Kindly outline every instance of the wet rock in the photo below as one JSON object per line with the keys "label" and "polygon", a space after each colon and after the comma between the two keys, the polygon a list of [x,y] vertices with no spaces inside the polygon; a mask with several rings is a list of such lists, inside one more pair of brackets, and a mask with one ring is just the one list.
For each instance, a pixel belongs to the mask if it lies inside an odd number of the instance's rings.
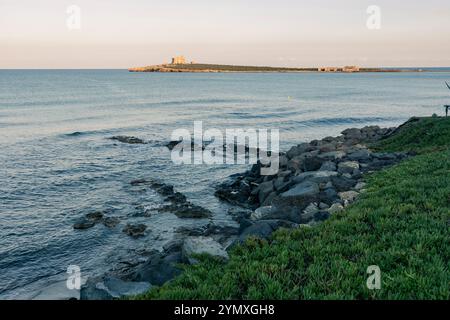
{"label": "wet rock", "polygon": [[179,246],[174,246],[166,255],[159,253],[155,253],[150,256],[145,263],[141,264],[134,272],[131,277],[135,281],[145,281],[150,283],[153,285],[160,286],[179,275],[183,271],[177,266],[182,262],[181,245]]}
{"label": "wet rock", "polygon": [[133,186],[135,186],[149,183],[150,182],[145,179],[137,179],[132,181],[129,183]]}
{"label": "wet rock", "polygon": [[96,223],[97,222],[98,222],[102,219],[104,215],[103,212],[97,211],[95,212],[94,212],[86,214],[86,218]]}
{"label": "wet rock", "polygon": [[131,136],[114,136],[110,138],[109,139],[118,141],[123,143],[132,144],[143,144],[147,143],[143,140],[139,138]]}
{"label": "wet rock", "polygon": [[199,261],[193,256],[202,254],[206,254],[219,259],[223,261],[227,261],[229,259],[228,254],[222,246],[211,237],[189,237],[185,239],[182,249],[182,254],[183,258],[191,264],[195,264]]}
{"label": "wet rock", "polygon": [[90,228],[94,226],[95,224],[95,222],[84,217],[79,219],[74,223],[73,228],[76,229],[81,230]]}
{"label": "wet rock", "polygon": [[270,193],[274,190],[273,187],[273,181],[268,181],[260,184],[255,190],[256,193],[257,191],[259,203],[263,203],[264,201]]}
{"label": "wet rock", "polygon": [[140,237],[144,235],[147,228],[147,226],[143,224],[139,224],[133,225],[131,224],[127,224],[122,231],[128,235],[134,238],[136,238]]}
{"label": "wet rock", "polygon": [[175,146],[179,144],[181,142],[179,141],[171,141],[165,144],[165,145],[171,152],[175,147]]}
{"label": "wet rock", "polygon": [[172,204],[164,206],[159,211],[166,212],[170,212],[174,213],[177,217],[182,218],[194,218],[199,219],[204,218],[208,218],[212,216],[212,214],[209,210],[199,206],[190,203],[190,202],[179,204]]}
{"label": "wet rock", "polygon": [[253,220],[258,220],[263,219],[270,214],[273,213],[274,208],[271,206],[265,206],[257,209],[251,214],[250,219]]}
{"label": "wet rock", "polygon": [[107,217],[103,220],[103,224],[107,227],[110,228],[114,228],[116,226],[120,223],[120,219],[116,217]]}

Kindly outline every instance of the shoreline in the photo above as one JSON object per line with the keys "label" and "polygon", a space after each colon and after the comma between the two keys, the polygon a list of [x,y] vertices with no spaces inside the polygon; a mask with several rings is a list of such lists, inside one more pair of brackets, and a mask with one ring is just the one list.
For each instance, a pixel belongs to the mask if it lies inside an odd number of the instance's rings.
{"label": "shoreline", "polygon": [[[259,175],[260,165],[255,165],[244,173],[234,175],[216,187],[215,197],[232,205],[228,213],[239,226],[236,227],[211,224],[179,229],[176,237],[164,246],[162,251],[153,251],[147,256],[146,261],[130,261],[129,266],[123,269],[111,268],[111,272],[99,277],[89,279],[81,290],[80,297],[87,300],[120,298],[144,293],[154,286],[161,286],[183,273],[177,265],[181,264],[197,264],[197,254],[208,254],[223,262],[229,261],[229,250],[253,237],[267,239],[277,230],[281,228],[293,229],[316,226],[342,211],[366,191],[365,174],[381,170],[412,156],[406,152],[390,153],[374,153],[367,147],[372,143],[387,138],[398,128],[381,128],[376,125],[359,129],[353,128],[345,130],[337,137],[328,137],[294,146],[285,153],[280,154],[280,170],[275,176],[263,176]],[[147,185],[168,197],[175,208],[184,207],[185,197],[174,190],[172,186],[149,180],[131,181],[132,185]]]}

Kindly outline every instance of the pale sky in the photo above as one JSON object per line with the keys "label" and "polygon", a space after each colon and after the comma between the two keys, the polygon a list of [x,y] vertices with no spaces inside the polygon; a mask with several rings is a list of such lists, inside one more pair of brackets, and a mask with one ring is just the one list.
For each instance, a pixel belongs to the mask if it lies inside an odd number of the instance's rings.
{"label": "pale sky", "polygon": [[[450,0],[308,0],[86,0],[0,0],[0,68],[124,68],[168,62],[173,55],[185,55],[187,59],[206,63],[303,67],[312,66],[356,65],[367,66],[450,66]],[[370,5],[377,5],[381,10],[380,30],[370,30],[366,25],[369,15],[366,11]],[[81,29],[71,30],[66,26],[70,15],[66,11],[71,4],[81,8]]]}

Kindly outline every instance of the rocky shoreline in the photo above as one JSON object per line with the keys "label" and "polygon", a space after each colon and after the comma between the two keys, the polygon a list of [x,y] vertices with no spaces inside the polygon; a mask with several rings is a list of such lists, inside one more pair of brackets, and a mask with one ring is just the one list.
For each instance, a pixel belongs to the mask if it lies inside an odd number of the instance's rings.
{"label": "rocky shoreline", "polygon": [[[412,155],[407,153],[379,153],[371,151],[368,146],[372,143],[385,138],[395,132],[396,128],[380,128],[376,126],[372,126],[359,129],[346,129],[337,137],[328,137],[295,146],[285,153],[280,154],[280,171],[274,176],[260,176],[261,165],[257,164],[244,173],[231,176],[229,180],[217,186],[215,194],[218,198],[233,205],[227,213],[238,223],[238,227],[217,225],[212,223],[203,226],[179,228],[175,238],[164,246],[162,251],[150,251],[144,260],[130,261],[114,268],[106,275],[88,280],[81,290],[80,299],[110,299],[143,293],[153,286],[159,286],[172,279],[183,271],[178,267],[180,263],[195,264],[197,254],[208,254],[224,262],[228,260],[228,251],[233,245],[241,243],[250,237],[269,238],[274,231],[280,228],[312,227],[343,209],[357,199],[360,194],[365,192],[366,185],[364,179],[365,174],[383,169],[396,163]],[[147,185],[164,197],[166,204],[159,210],[173,212],[180,218],[207,218],[212,215],[208,210],[190,203],[183,194],[175,191],[172,186],[152,180],[140,179],[131,182],[131,185]],[[131,236],[139,236],[140,232],[145,232],[145,228],[127,225],[123,231]],[[92,214],[83,218],[88,227],[106,218],[97,214]],[[130,143],[137,143],[133,138]]]}

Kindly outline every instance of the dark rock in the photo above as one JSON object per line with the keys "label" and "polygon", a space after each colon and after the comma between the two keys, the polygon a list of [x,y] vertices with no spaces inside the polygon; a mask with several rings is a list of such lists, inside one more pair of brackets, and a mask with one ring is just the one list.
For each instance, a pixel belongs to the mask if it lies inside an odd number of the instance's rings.
{"label": "dark rock", "polygon": [[329,212],[325,211],[319,211],[314,214],[314,220],[317,221],[323,221],[329,218],[330,214]]}
{"label": "dark rock", "polygon": [[103,278],[97,278],[91,279],[81,288],[80,293],[80,300],[110,300],[122,298],[128,296],[132,296],[144,293],[150,289],[151,285],[147,282],[128,282],[112,276],[106,276]]}
{"label": "dark rock", "polygon": [[159,253],[155,253],[151,255],[147,261],[139,266],[132,275],[131,278],[135,281],[145,281],[149,282],[153,285],[160,286],[177,276],[181,273],[181,269],[177,266],[182,262],[182,256],[181,251],[177,251],[179,252],[174,252],[167,255],[163,255]]}
{"label": "dark rock", "polygon": [[75,223],[73,227],[75,229],[80,229],[78,230],[87,229],[93,227],[95,224],[95,222],[84,217],[79,219],[75,222]]}
{"label": "dark rock", "polygon": [[116,217],[107,217],[103,220],[103,224],[107,227],[110,228],[114,228],[116,226],[120,223],[120,219]]}
{"label": "dark rock", "polygon": [[136,137],[130,136],[114,136],[110,138],[109,139],[118,141],[123,143],[134,144],[145,144],[146,142]]}
{"label": "dark rock", "polygon": [[365,149],[359,149],[361,150],[357,150],[351,153],[348,153],[347,158],[352,161],[365,162],[366,162],[370,161],[371,157],[371,154],[369,150]]}
{"label": "dark rock", "polygon": [[306,171],[314,171],[319,170],[322,165],[325,161],[324,159],[316,156],[312,157],[308,157],[303,160],[303,170]]}
{"label": "dark rock", "polygon": [[339,197],[337,191],[333,188],[327,188],[329,189],[325,189],[323,193],[322,192],[323,197],[321,197],[321,200],[329,205],[335,202]]}
{"label": "dark rock", "polygon": [[89,220],[93,221],[95,223],[99,221],[103,218],[104,215],[103,212],[97,211],[95,212],[94,212],[86,214],[86,218]]}
{"label": "dark rock", "polygon": [[294,187],[287,191],[282,194],[281,193],[281,197],[290,197],[307,196],[311,196],[316,195],[320,192],[318,184],[310,181],[304,181],[294,186]]}
{"label": "dark rock", "polygon": [[168,149],[172,151],[175,147],[177,145],[181,142],[179,141],[171,141],[169,142],[165,145]]}
{"label": "dark rock", "polygon": [[289,159],[299,156],[304,153],[307,152],[309,152],[315,149],[314,147],[307,143],[303,143],[299,145],[292,147],[286,154],[286,155],[288,158]]}
{"label": "dark rock", "polygon": [[146,225],[142,224],[138,224],[134,225],[130,224],[128,224],[124,227],[123,232],[130,236],[135,238],[143,236],[147,227]]}
{"label": "dark rock", "polygon": [[189,202],[179,204],[170,204],[162,207],[162,208],[158,209],[163,212],[170,212],[174,213],[177,217],[182,218],[208,218],[212,216],[212,214],[209,210],[199,206],[193,204]]}
{"label": "dark rock", "polygon": [[357,182],[358,181],[353,179],[344,177],[343,176],[340,176],[336,177],[332,177],[331,180],[333,185],[339,193],[340,192],[350,190],[356,185]]}
{"label": "dark rock", "polygon": [[137,179],[132,181],[129,183],[133,186],[135,186],[150,183],[145,179]]}
{"label": "dark rock", "polygon": [[243,242],[250,237],[255,237],[263,239],[266,239],[270,237],[274,230],[270,224],[264,221],[263,222],[259,221],[245,229],[241,234],[239,237],[239,242]]}
{"label": "dark rock", "polygon": [[337,169],[336,164],[334,162],[330,161],[325,161],[321,166],[319,170],[322,171],[336,171]]}

